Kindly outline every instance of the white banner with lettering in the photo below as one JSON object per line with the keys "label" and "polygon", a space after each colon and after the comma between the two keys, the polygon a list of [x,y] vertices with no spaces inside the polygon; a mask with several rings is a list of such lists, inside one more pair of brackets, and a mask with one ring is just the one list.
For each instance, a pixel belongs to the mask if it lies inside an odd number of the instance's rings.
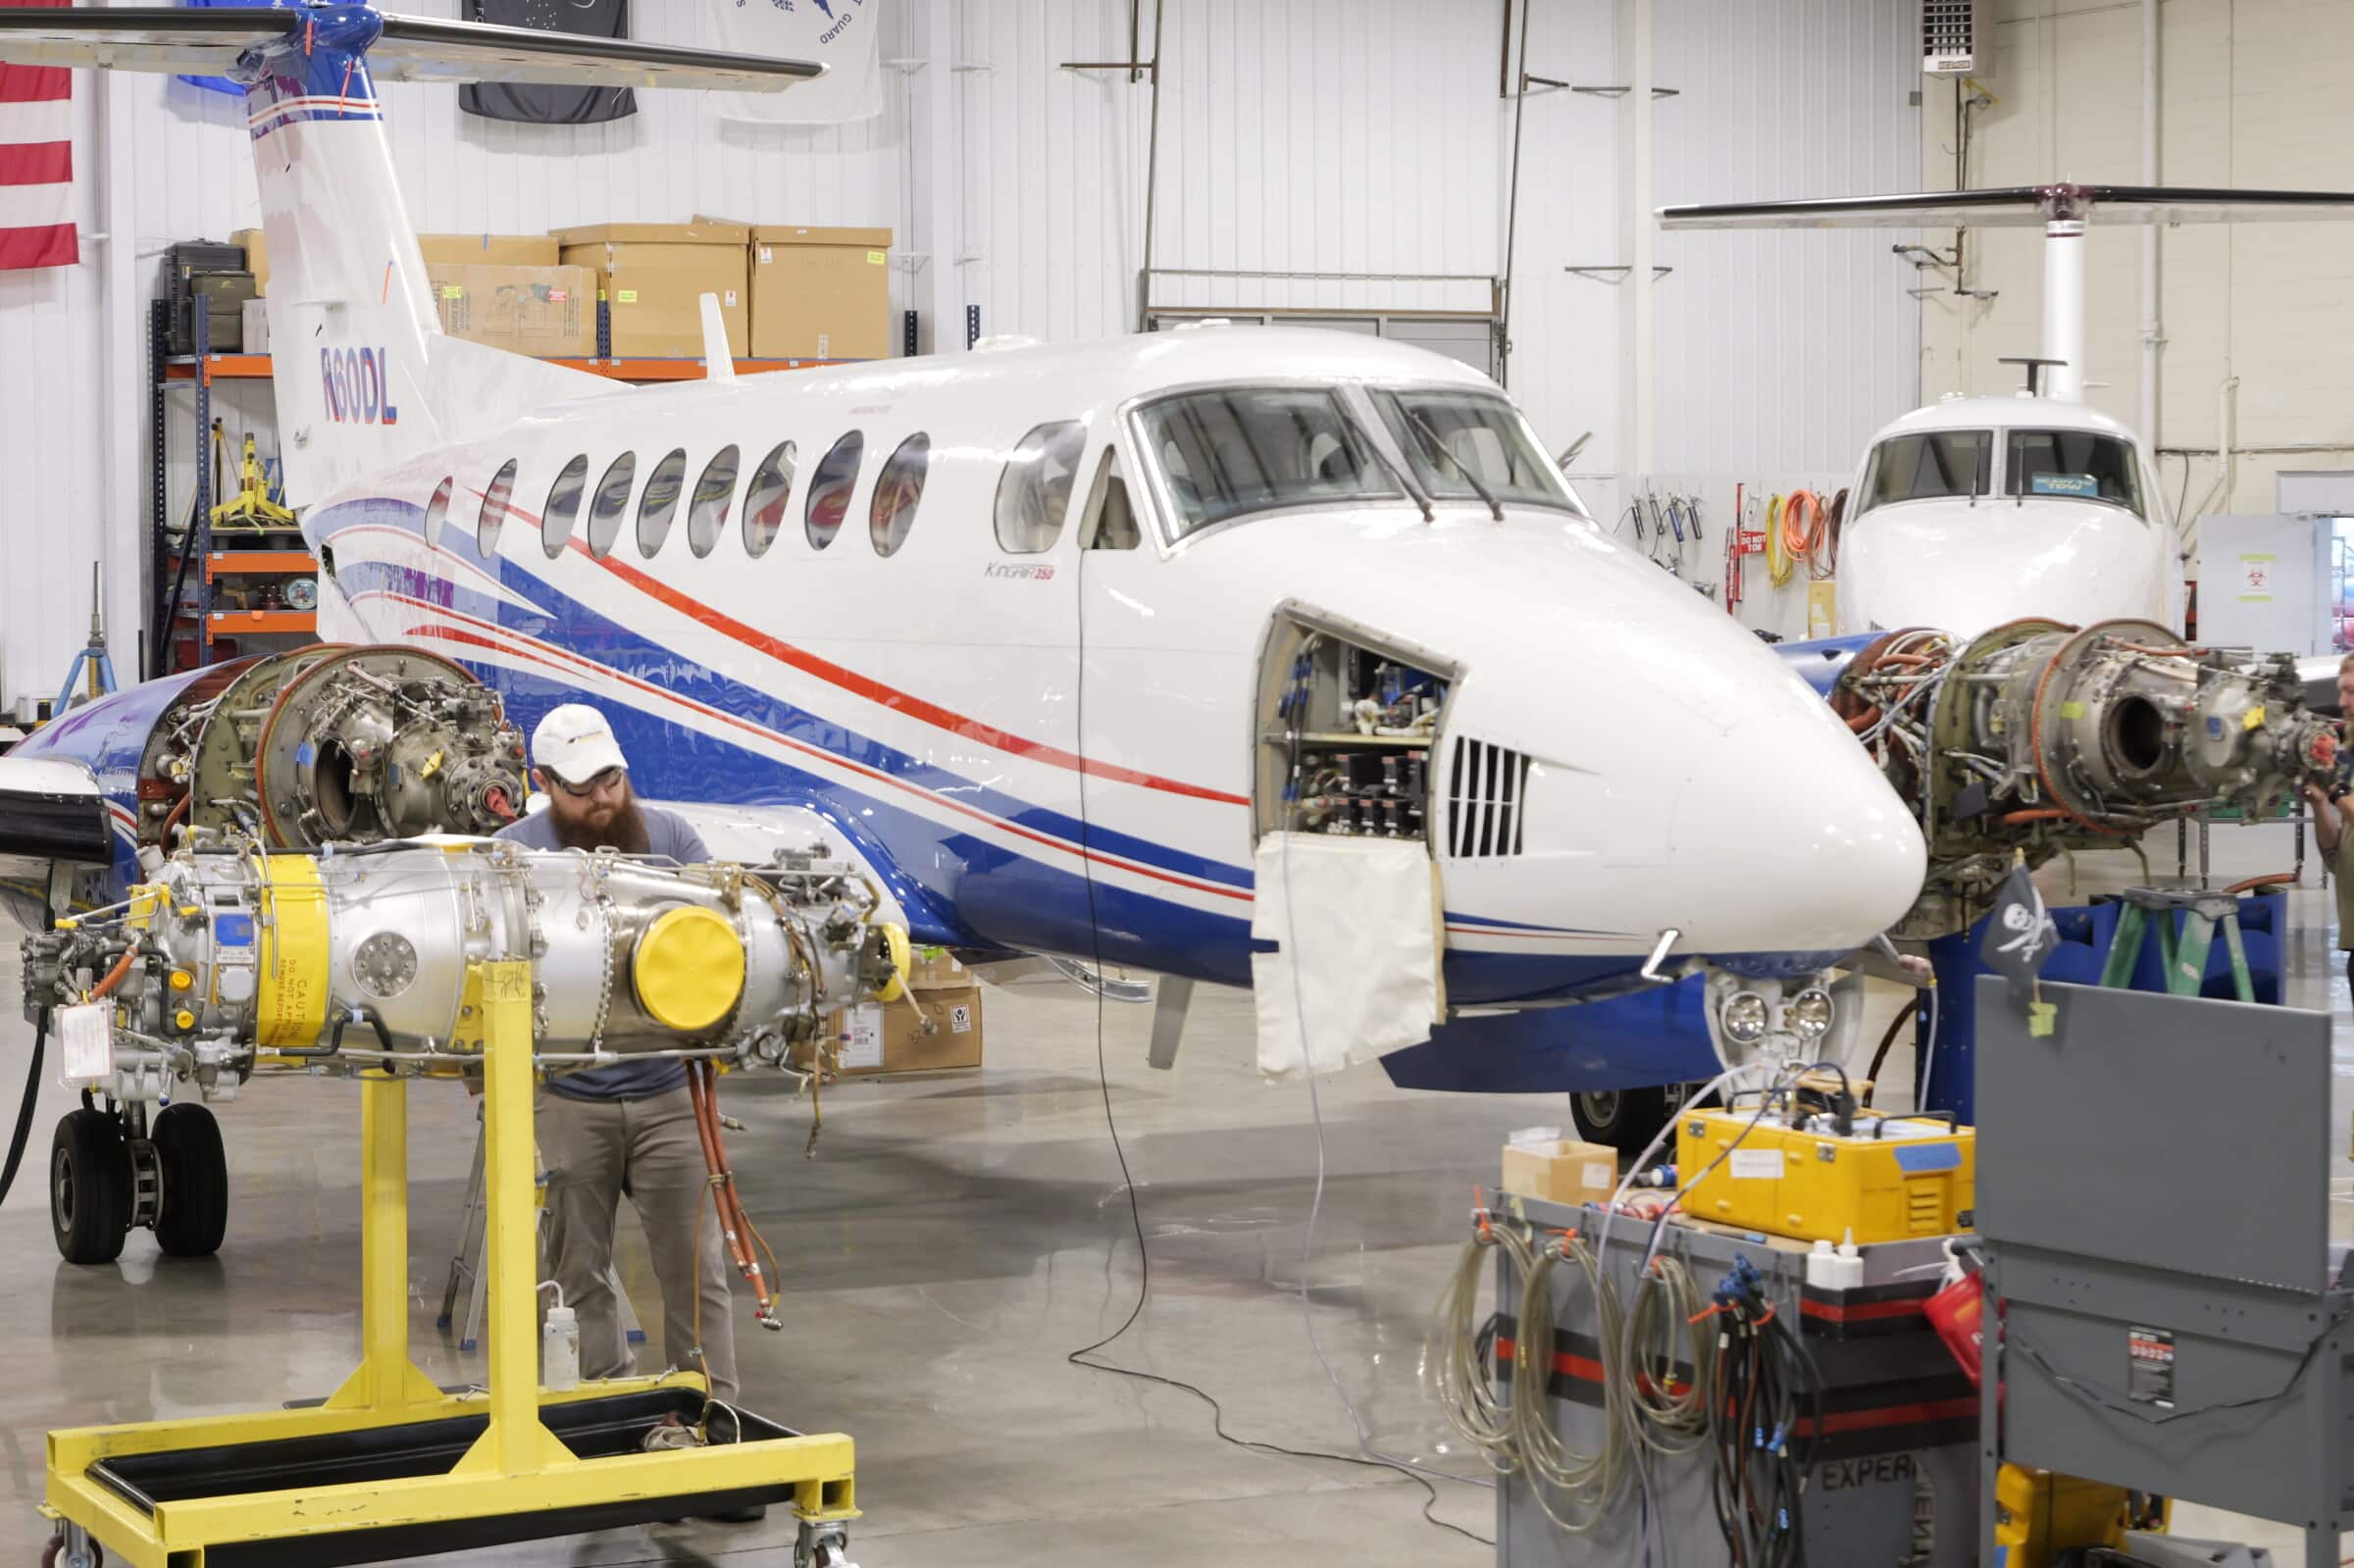
{"label": "white banner with lettering", "polygon": [[716,19],[716,48],[732,53],[816,61],[827,65],[827,75],[775,93],[715,93],[710,96],[717,113],[725,119],[771,124],[833,124],[868,119],[880,113],[883,105],[878,40],[885,0],[711,0]]}

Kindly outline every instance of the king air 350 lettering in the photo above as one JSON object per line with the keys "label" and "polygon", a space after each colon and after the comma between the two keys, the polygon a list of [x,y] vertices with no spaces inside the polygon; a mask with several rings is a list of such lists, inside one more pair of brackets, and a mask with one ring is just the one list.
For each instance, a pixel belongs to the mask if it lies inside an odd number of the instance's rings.
{"label": "king air 350 lettering", "polygon": [[399,420],[390,396],[388,354],[384,348],[321,348],[323,392],[329,419],[340,423],[368,423],[393,427]]}

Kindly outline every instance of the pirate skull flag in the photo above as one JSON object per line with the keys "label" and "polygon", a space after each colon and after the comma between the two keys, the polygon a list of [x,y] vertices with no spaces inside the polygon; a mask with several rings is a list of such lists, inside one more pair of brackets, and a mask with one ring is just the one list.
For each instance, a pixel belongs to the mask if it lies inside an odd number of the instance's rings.
{"label": "pirate skull flag", "polygon": [[2035,981],[2059,941],[2059,932],[2023,864],[2015,866],[2003,885],[1988,920],[1980,951],[1981,960],[2008,980],[2013,1001],[2023,1013],[2036,1001]]}

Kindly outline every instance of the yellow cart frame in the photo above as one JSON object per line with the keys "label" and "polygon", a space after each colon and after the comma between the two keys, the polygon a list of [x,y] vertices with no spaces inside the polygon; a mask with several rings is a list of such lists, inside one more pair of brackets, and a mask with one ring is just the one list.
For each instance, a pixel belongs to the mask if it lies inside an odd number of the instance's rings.
{"label": "yellow cart frame", "polygon": [[[783,1436],[683,1448],[578,1457],[542,1418],[595,1402],[675,1390],[697,1401],[706,1388],[699,1372],[588,1384],[556,1393],[537,1388],[535,1162],[530,963],[503,960],[473,965],[484,1007],[488,1378],[486,1391],[444,1394],[409,1358],[406,1082],[376,1070],[362,1076],[363,1359],[344,1384],[318,1407],[48,1433],[44,1515],[59,1523],[66,1542],[61,1568],[92,1538],[113,1561],[144,1568],[230,1568],[239,1563],[334,1564],[553,1536],[773,1498],[791,1503],[801,1523],[796,1560],[840,1559],[847,1520],[855,1518],[852,1441],[844,1435]],[[106,1469],[111,1461],[172,1455],[235,1458],[239,1446],[297,1440],[333,1473],[338,1440],[361,1449],[374,1435],[456,1419],[481,1429],[446,1472],[151,1501]]]}

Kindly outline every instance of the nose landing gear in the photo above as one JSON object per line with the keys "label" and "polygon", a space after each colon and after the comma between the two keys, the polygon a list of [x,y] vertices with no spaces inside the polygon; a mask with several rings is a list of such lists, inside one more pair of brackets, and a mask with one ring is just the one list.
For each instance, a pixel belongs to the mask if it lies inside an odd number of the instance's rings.
{"label": "nose landing gear", "polygon": [[201,1102],[167,1105],[155,1118],[151,1134],[144,1103],[99,1109],[88,1103],[61,1118],[54,1135],[49,1170],[53,1239],[62,1258],[76,1264],[104,1264],[118,1257],[130,1228],[151,1227],[165,1254],[183,1257],[209,1256],[218,1250],[225,1234],[228,1198],[225,1149],[216,1120]]}
{"label": "nose landing gear", "polygon": [[1637,1156],[1705,1086],[1697,1082],[1631,1089],[1573,1091],[1569,1094],[1572,1121],[1579,1138],[1614,1148],[1623,1156]]}

